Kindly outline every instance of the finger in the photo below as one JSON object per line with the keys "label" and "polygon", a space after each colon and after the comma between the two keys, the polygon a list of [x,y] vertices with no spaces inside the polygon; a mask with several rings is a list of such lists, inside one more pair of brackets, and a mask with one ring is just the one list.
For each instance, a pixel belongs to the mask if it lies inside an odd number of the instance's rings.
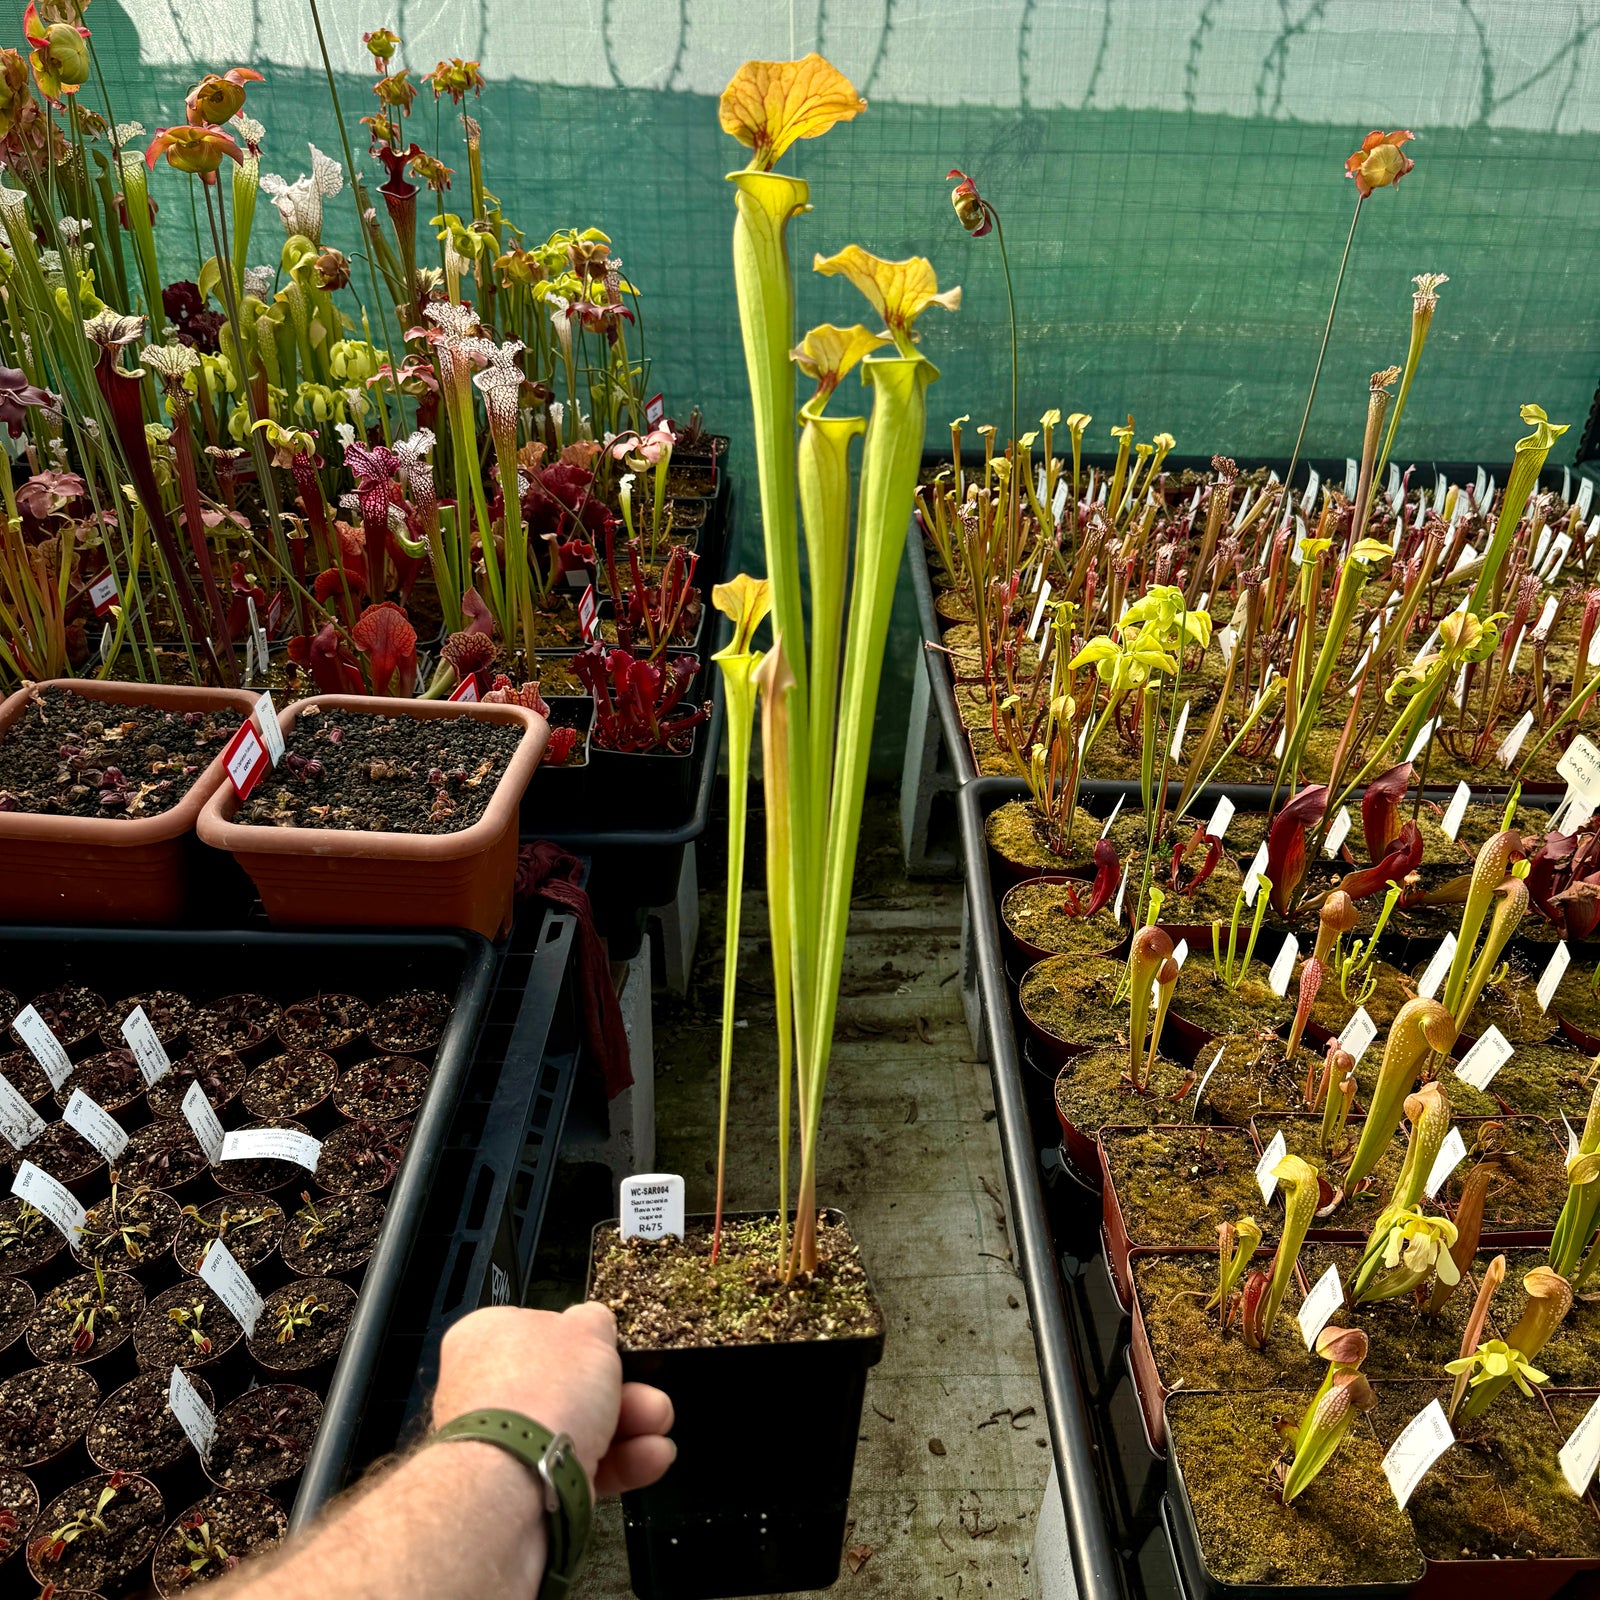
{"label": "finger", "polygon": [[669,1433],[674,1421],[674,1409],[670,1397],[660,1390],[647,1384],[631,1382],[622,1386],[620,1411],[615,1436],[618,1440]]}
{"label": "finger", "polygon": [[614,1315],[609,1306],[597,1301],[586,1301],[564,1308],[563,1317],[576,1324],[610,1347],[616,1347],[616,1324]]}
{"label": "finger", "polygon": [[662,1477],[676,1457],[677,1447],[671,1440],[660,1436],[645,1436],[615,1442],[600,1464],[595,1476],[596,1492],[601,1495],[617,1494],[648,1486]]}

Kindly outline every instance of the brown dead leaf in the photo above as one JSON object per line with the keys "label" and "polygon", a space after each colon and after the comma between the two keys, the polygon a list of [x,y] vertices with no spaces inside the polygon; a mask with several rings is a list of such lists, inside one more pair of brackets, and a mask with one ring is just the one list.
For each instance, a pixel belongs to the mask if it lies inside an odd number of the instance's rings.
{"label": "brown dead leaf", "polygon": [[943,1457],[947,1455],[947,1451],[943,1441],[935,1437],[929,1439],[928,1446],[930,1453],[938,1457]]}
{"label": "brown dead leaf", "polygon": [[846,1559],[852,1574],[858,1574],[874,1553],[873,1547],[864,1542],[849,1548],[846,1553]]}

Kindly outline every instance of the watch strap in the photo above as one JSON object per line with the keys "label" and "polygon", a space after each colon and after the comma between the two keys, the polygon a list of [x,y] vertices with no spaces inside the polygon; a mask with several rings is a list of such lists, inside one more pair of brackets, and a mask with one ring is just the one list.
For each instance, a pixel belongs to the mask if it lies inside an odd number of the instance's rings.
{"label": "watch strap", "polygon": [[496,1445],[525,1463],[540,1485],[547,1517],[548,1543],[545,1573],[536,1600],[566,1600],[578,1573],[589,1538],[592,1516],[592,1497],[587,1477],[570,1436],[553,1432],[519,1412],[502,1409],[486,1409],[462,1415],[434,1430],[425,1442],[431,1444],[463,1439]]}

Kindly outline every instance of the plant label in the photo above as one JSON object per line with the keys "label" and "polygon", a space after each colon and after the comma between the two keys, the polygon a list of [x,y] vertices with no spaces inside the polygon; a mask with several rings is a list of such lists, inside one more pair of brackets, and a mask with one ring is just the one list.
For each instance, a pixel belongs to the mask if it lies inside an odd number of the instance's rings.
{"label": "plant label", "polygon": [[246,721],[235,734],[224,751],[224,766],[230,781],[240,801],[246,800],[270,767],[270,757],[252,722]]}
{"label": "plant label", "polygon": [[1207,827],[1207,833],[1219,841],[1223,839],[1235,813],[1235,804],[1226,796],[1222,796],[1218,801]]}
{"label": "plant label", "polygon": [[258,732],[274,767],[282,760],[286,748],[270,692],[266,690],[259,696],[253,711],[253,716],[258,726]]}
{"label": "plant label", "polygon": [[1579,1156],[1581,1152],[1581,1144],[1578,1136],[1568,1120],[1564,1112],[1560,1112],[1567,1137],[1567,1147],[1565,1165],[1569,1172],[1574,1162]]}
{"label": "plant label", "polygon": [[1351,457],[1346,459],[1343,493],[1346,498],[1353,500],[1357,490],[1359,475],[1359,463]]}
{"label": "plant label", "polygon": [[683,1177],[673,1174],[642,1174],[622,1179],[620,1191],[621,1236],[625,1239],[635,1237],[657,1239],[670,1235],[682,1238],[684,1232],[685,1186]]}
{"label": "plant label", "polygon": [[1557,765],[1557,773],[1566,780],[1572,793],[1578,796],[1583,803],[1592,807],[1600,806],[1600,749],[1586,735],[1578,734]]}
{"label": "plant label", "polygon": [[243,683],[247,686],[253,681],[256,675],[255,662],[254,641],[252,636],[247,633],[245,640],[245,656],[243,672]]}
{"label": "plant label", "polygon": [[1268,858],[1267,843],[1263,841],[1249,867],[1243,886],[1243,892],[1246,905],[1253,908],[1253,903],[1260,886],[1260,875],[1264,871]]}
{"label": "plant label", "polygon": [[1223,667],[1225,672],[1231,664],[1238,640],[1237,631],[1229,625],[1216,630],[1215,639],[1221,653]]}
{"label": "plant label", "polygon": [[593,585],[588,583],[579,599],[577,608],[582,636],[586,643],[593,643],[598,634],[598,604]]}
{"label": "plant label", "polygon": [[1435,1399],[1402,1430],[1383,1460],[1383,1469],[1399,1506],[1403,1509],[1417,1486],[1433,1464],[1454,1442],[1455,1437],[1439,1401]]}
{"label": "plant label", "polygon": [[1125,897],[1128,880],[1128,874],[1124,873],[1120,881],[1113,912],[1113,919],[1115,923],[1120,924],[1122,920]]}
{"label": "plant label", "polygon": [[1320,486],[1320,477],[1316,469],[1310,468],[1307,486],[1301,501],[1301,508],[1303,513],[1309,516],[1315,504],[1317,492]]}
{"label": "plant label", "polygon": [[1275,744],[1273,753],[1276,758],[1282,758],[1285,746],[1286,727],[1281,728]]}
{"label": "plant label", "polygon": [[1189,955],[1189,947],[1186,939],[1180,939],[1179,943],[1173,952],[1172,958],[1180,972]]}
{"label": "plant label", "polygon": [[1594,490],[1594,479],[1585,476],[1579,484],[1576,502],[1576,511],[1579,518],[1587,517],[1592,502]]}
{"label": "plant label", "polygon": [[1454,566],[1451,570],[1452,575],[1460,571],[1471,563],[1477,560],[1478,553],[1473,545],[1469,542],[1463,545],[1461,552]]}
{"label": "plant label", "polygon": [[1531,707],[1515,724],[1497,749],[1495,758],[1504,766],[1509,767],[1516,757],[1526,736],[1533,724],[1533,712]]}
{"label": "plant label", "polygon": [[480,701],[477,687],[476,674],[471,674],[460,682],[448,698],[451,702],[462,703],[474,703]]}
{"label": "plant label", "polygon": [[182,1101],[182,1111],[186,1121],[211,1165],[216,1166],[222,1160],[225,1137],[221,1123],[199,1083],[192,1081]]}
{"label": "plant label", "polygon": [[1538,620],[1534,626],[1533,633],[1540,635],[1546,635],[1557,611],[1559,603],[1557,596],[1552,595],[1547,597]]}
{"label": "plant label", "polygon": [[321,1142],[310,1134],[287,1128],[258,1128],[229,1132],[224,1137],[220,1157],[222,1161],[249,1159],[268,1159],[288,1161],[314,1173],[320,1157]]}
{"label": "plant label", "polygon": [[1175,762],[1181,759],[1183,742],[1192,702],[1185,700],[1173,731],[1170,748],[1171,759]]}
{"label": "plant label", "polygon": [[1558,943],[1536,987],[1536,993],[1542,1012],[1548,1012],[1549,1006],[1570,963],[1571,957],[1567,943],[1564,939]]}
{"label": "plant label", "polygon": [[1044,581],[1040,587],[1037,600],[1027,630],[1027,635],[1030,641],[1036,640],[1045,608],[1049,601],[1052,590],[1049,581]]}
{"label": "plant label", "polygon": [[1297,1315],[1297,1319],[1307,1350],[1314,1349],[1317,1338],[1333,1313],[1344,1303],[1344,1293],[1337,1266],[1330,1266],[1305,1298]]}
{"label": "plant label", "polygon": [[[1413,740],[1406,759],[1413,762],[1431,740],[1438,725],[1439,718],[1433,718],[1424,723],[1418,730]],[[1531,727],[1531,711],[1529,717]]]}
{"label": "plant label", "polygon": [[1490,1025],[1455,1068],[1455,1074],[1459,1079],[1480,1092],[1485,1091],[1495,1075],[1514,1054],[1514,1049],[1497,1027]]}
{"label": "plant label", "polygon": [[1273,993],[1280,998],[1286,995],[1288,986],[1298,955],[1298,941],[1295,935],[1288,934],[1269,972],[1269,985]]}
{"label": "plant label", "polygon": [[1475,504],[1481,506],[1484,500],[1487,478],[1484,468],[1480,465],[1477,469],[1473,496]]}
{"label": "plant label", "polygon": [[1561,1448],[1558,1457],[1565,1478],[1573,1493],[1580,1496],[1584,1494],[1600,1465],[1600,1399],[1597,1399]]}
{"label": "plant label", "polygon": [[1432,1199],[1466,1155],[1466,1147],[1459,1126],[1452,1126],[1445,1138],[1426,1180],[1425,1191],[1428,1198]]}
{"label": "plant label", "polygon": [[20,1151],[38,1137],[46,1125],[44,1120],[8,1080],[0,1075],[0,1132],[13,1148]]}
{"label": "plant label", "polygon": [[63,1121],[78,1133],[111,1164],[119,1159],[128,1143],[128,1136],[112,1115],[80,1089],[74,1089],[63,1113]]}
{"label": "plant label", "polygon": [[49,1080],[53,1089],[60,1089],[72,1072],[72,1063],[66,1051],[34,1006],[30,1004],[14,1018],[12,1026]]}
{"label": "plant label", "polygon": [[1467,808],[1471,798],[1471,791],[1469,786],[1464,780],[1458,784],[1441,822],[1441,831],[1452,840],[1456,840]]}
{"label": "plant label", "polygon": [[89,586],[88,593],[96,615],[103,618],[109,614],[119,599],[117,584],[114,573],[107,571]]}
{"label": "plant label", "polygon": [[1226,1046],[1220,1046],[1201,1080],[1196,1091],[1194,1115],[1197,1119],[1200,1101],[1211,1076],[1220,1062]]}
{"label": "plant label", "polygon": [[1064,476],[1057,483],[1052,503],[1052,519],[1058,526],[1067,502],[1070,485]]}
{"label": "plant label", "polygon": [[1436,626],[1428,636],[1415,655],[1413,664],[1419,662],[1430,652],[1440,636],[1440,629]]}
{"label": "plant label", "polygon": [[1377,1026],[1364,1007],[1359,1007],[1347,1023],[1339,1036],[1340,1047],[1351,1055],[1357,1065],[1376,1036]]}
{"label": "plant label", "polygon": [[1392,498],[1401,488],[1401,477],[1399,468],[1397,463],[1390,461],[1389,466],[1389,472],[1386,493]]}
{"label": "plant label", "polygon": [[264,1307],[264,1302],[245,1272],[219,1237],[212,1240],[202,1261],[198,1275],[213,1291],[243,1329],[247,1337],[253,1336],[256,1324]]}
{"label": "plant label", "polygon": [[138,1006],[121,1024],[121,1034],[134,1056],[146,1084],[152,1085],[169,1072],[171,1065],[168,1055],[142,1006]]}
{"label": "plant label", "polygon": [[645,414],[647,425],[651,430],[659,426],[665,417],[664,400],[664,394],[659,392],[646,400]]}
{"label": "plant label", "polygon": [[1421,998],[1428,999],[1434,998],[1454,959],[1457,946],[1456,934],[1447,931],[1418,981],[1418,993]]}
{"label": "plant label", "polygon": [[202,1460],[208,1457],[216,1426],[216,1417],[182,1367],[173,1366],[169,1382],[168,1406]]}
{"label": "plant label", "polygon": [[113,638],[113,631],[109,624],[103,628],[99,644],[98,660],[103,664],[110,661]]}
{"label": "plant label", "polygon": [[44,1216],[62,1233],[70,1246],[75,1245],[85,1225],[86,1213],[81,1204],[59,1181],[31,1162],[24,1160],[20,1164],[14,1179],[11,1192]]}
{"label": "plant label", "polygon": [[1591,667],[1600,667],[1600,629],[1597,629],[1594,635],[1591,639],[1587,653],[1586,664]]}
{"label": "plant label", "polygon": [[246,596],[250,636],[254,644],[257,662],[263,677],[267,676],[269,661],[269,646],[266,632],[260,621],[253,596]]}
{"label": "plant label", "polygon": [[1339,813],[1330,827],[1324,843],[1324,854],[1330,858],[1335,857],[1351,829],[1352,817],[1348,806],[1341,806]]}
{"label": "plant label", "polygon": [[1286,1154],[1286,1140],[1281,1128],[1275,1135],[1255,1167],[1255,1177],[1264,1201],[1270,1203],[1278,1185],[1278,1179],[1273,1174],[1273,1170]]}
{"label": "plant label", "polygon": [[1100,837],[1104,839],[1108,836],[1110,829],[1121,809],[1125,799],[1125,794],[1119,794],[1115,804],[1102,829]]}
{"label": "plant label", "polygon": [[1572,541],[1569,534],[1563,533],[1556,538],[1551,547],[1546,565],[1538,574],[1547,583],[1554,582],[1564,565],[1571,548]]}

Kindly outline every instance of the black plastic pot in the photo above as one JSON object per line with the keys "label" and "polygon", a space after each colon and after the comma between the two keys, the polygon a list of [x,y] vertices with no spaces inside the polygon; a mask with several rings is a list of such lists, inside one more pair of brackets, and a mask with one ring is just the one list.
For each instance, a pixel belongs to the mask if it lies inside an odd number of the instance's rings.
{"label": "black plastic pot", "polygon": [[523,794],[518,830],[526,833],[529,818],[557,819],[586,814],[591,784],[591,742],[595,703],[588,695],[565,696],[546,696],[552,730],[562,727],[576,728],[581,736],[567,764],[551,765],[546,755]]}
{"label": "black plastic pot", "polygon": [[623,1353],[624,1380],[651,1383],[671,1395],[678,1457],[659,1484],[621,1497],[632,1590],[642,1600],[711,1600],[826,1588],[838,1579],[867,1369],[882,1359],[884,1335],[870,1338]]}

